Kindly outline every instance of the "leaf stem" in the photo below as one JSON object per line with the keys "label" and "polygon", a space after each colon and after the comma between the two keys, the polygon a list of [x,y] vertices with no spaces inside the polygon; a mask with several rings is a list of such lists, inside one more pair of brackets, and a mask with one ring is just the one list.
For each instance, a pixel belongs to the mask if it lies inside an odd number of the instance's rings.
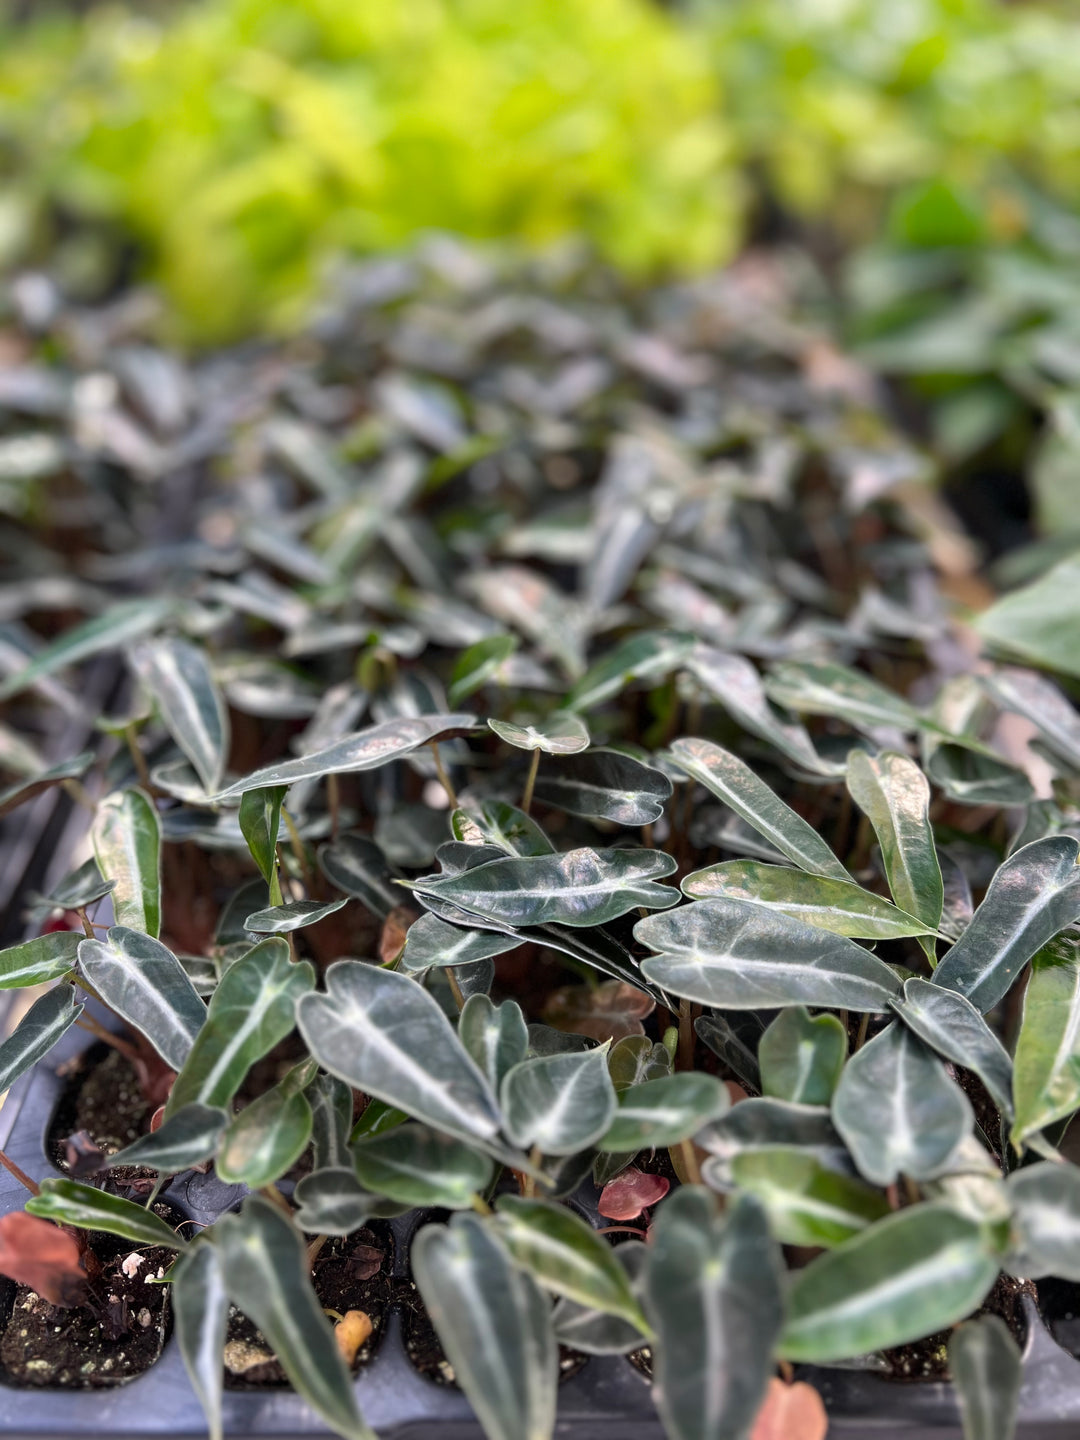
{"label": "leaf stem", "polygon": [[534,789],[538,771],[541,752],[537,747],[532,752],[532,757],[523,795],[521,808],[526,814],[530,812]]}
{"label": "leaf stem", "polygon": [[327,799],[330,816],[331,828],[331,841],[336,842],[339,836],[340,824],[340,787],[339,778],[336,773],[332,773],[327,776]]}
{"label": "leaf stem", "polygon": [[484,1198],[475,1192],[470,1199],[470,1204],[473,1209],[482,1215],[489,1216],[494,1213],[493,1209]]}
{"label": "leaf stem", "polygon": [[692,1021],[691,1002],[683,997],[679,1004],[678,1043],[675,1069],[688,1071],[693,1069],[695,1037]]}
{"label": "leaf stem", "polygon": [[76,1026],[90,1033],[126,1057],[133,1063],[137,1063],[141,1059],[136,1048],[121,1037],[114,1034],[98,1023],[95,1019],[84,1012],[75,1022]]}
{"label": "leaf stem", "polygon": [[137,742],[136,730],[134,724],[128,724],[124,730],[124,737],[141,787],[152,794],[154,790],[145,757]]}
{"label": "leaf stem", "polygon": [[696,1185],[702,1184],[701,1171],[692,1139],[686,1139],[680,1142],[679,1148],[686,1171],[692,1183]]}
{"label": "leaf stem", "polygon": [[96,938],[93,924],[89,918],[86,907],[80,907],[77,912],[83,927],[86,937],[92,939]]}
{"label": "leaf stem", "polygon": [[446,967],[447,981],[459,1012],[464,1009],[466,998],[461,990],[460,983],[454,973],[454,966]]}
{"label": "leaf stem", "polygon": [[857,1053],[865,1042],[867,1035],[870,1018],[870,1012],[864,1012],[861,1017],[854,1048]]}
{"label": "leaf stem", "polygon": [[0,1148],[0,1163],[31,1195],[36,1196],[40,1194],[40,1186],[8,1157],[4,1151]]}
{"label": "leaf stem", "polygon": [[458,808],[458,797],[444,765],[437,741],[431,741],[430,746],[433,756],[437,776],[447,794],[454,809]]}
{"label": "leaf stem", "polygon": [[260,1193],[280,1210],[288,1219],[292,1219],[292,1211],[288,1201],[274,1183],[260,1188]]}
{"label": "leaf stem", "polygon": [[313,893],[315,886],[315,879],[308,862],[304,845],[294,821],[283,805],[280,813],[290,836],[291,847],[304,877],[305,884],[309,894]]}

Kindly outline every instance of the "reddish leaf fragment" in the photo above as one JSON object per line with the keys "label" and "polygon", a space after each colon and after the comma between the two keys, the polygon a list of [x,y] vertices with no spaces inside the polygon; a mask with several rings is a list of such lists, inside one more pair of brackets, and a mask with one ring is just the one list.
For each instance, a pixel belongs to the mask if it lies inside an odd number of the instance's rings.
{"label": "reddish leaf fragment", "polygon": [[359,1281],[368,1280],[380,1271],[386,1253],[376,1247],[360,1243],[355,1246],[349,1258],[348,1267],[351,1276]]}
{"label": "reddish leaf fragment", "polygon": [[379,942],[379,959],[381,964],[385,965],[390,963],[398,957],[404,947],[407,931],[418,917],[418,913],[410,906],[398,906],[391,910],[383,925]]}
{"label": "reddish leaf fragment", "polygon": [[600,1043],[645,1034],[642,1022],[655,1008],[654,1000],[630,984],[612,979],[593,988],[582,985],[564,987],[553,992],[544,1008],[543,1017],[548,1024],[562,1031],[584,1035]]}
{"label": "reddish leaf fragment", "polygon": [[606,1185],[602,1191],[598,1207],[599,1214],[609,1219],[623,1221],[634,1219],[641,1214],[644,1209],[657,1203],[669,1192],[670,1182],[665,1177],[643,1172],[634,1167],[630,1167]]}
{"label": "reddish leaf fragment", "polygon": [[65,1308],[80,1305],[85,1297],[86,1274],[83,1269],[78,1245],[72,1236],[50,1222],[30,1215],[23,1211],[16,1211],[0,1218],[0,1271],[18,1284],[26,1285],[51,1304]]}
{"label": "reddish leaf fragment", "polygon": [[813,1387],[803,1381],[788,1385],[777,1377],[770,1381],[765,1401],[756,1419],[750,1440],[825,1440],[828,1428],[828,1418],[821,1396]]}

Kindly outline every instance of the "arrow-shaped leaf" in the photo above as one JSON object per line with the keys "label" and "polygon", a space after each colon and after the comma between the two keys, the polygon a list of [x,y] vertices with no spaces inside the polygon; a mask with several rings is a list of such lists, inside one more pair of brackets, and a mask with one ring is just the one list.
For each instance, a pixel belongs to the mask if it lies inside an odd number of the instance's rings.
{"label": "arrow-shaped leaf", "polygon": [[783,855],[807,872],[849,882],[851,877],[826,843],[810,825],[784,802],[742,761],[717,745],[704,739],[682,738],[673,743],[666,757],[677,767],[717,796]]}
{"label": "arrow-shaped leaf", "polygon": [[227,1108],[253,1064],[293,1031],[297,999],[314,988],[315,972],[309,962],[291,963],[286,941],[273,937],[257,945],[228,969],[212,995],[206,1020],[174,1084],[167,1107],[169,1117],[193,1101],[205,1106]]}
{"label": "arrow-shaped leaf", "polygon": [[719,896],[747,900],[784,913],[837,934],[853,938],[886,939],[922,935],[935,928],[853,882],[832,879],[783,866],[769,865],[757,860],[744,859],[718,863],[688,875],[680,884],[684,893],[692,899],[706,899]]}
{"label": "arrow-shaped leaf", "polygon": [[94,756],[93,751],[85,751],[74,757],[58,763],[16,783],[0,792],[0,818],[44,791],[67,780],[81,777],[93,762]]}
{"label": "arrow-shaped leaf", "polygon": [[929,816],[930,786],[919,767],[905,755],[889,752],[873,757],[854,749],[848,757],[847,785],[853,799],[870,819],[881,847],[882,859],[894,900],[900,909],[924,922],[930,937],[920,942],[933,964],[935,959],[934,933],[941,922],[944,888]]}
{"label": "arrow-shaped leaf", "polygon": [[353,1158],[357,1178],[368,1191],[406,1206],[467,1209],[476,1195],[486,1189],[492,1179],[493,1165],[491,1159],[463,1142],[419,1124],[410,1123],[367,1138],[354,1147]]}
{"label": "arrow-shaped leaf", "polygon": [[277,1084],[260,1095],[232,1119],[221,1141],[215,1165],[218,1176],[227,1183],[244,1184],[255,1191],[271,1184],[290,1169],[309,1145],[312,1129],[312,1111],[302,1086],[310,1079],[311,1061],[299,1064]]}
{"label": "arrow-shaped leaf", "polygon": [[1008,1116],[1012,1110],[1013,1063],[1001,1042],[972,1004],[959,994],[919,977],[911,977],[905,982],[903,998],[892,1001],[892,1008],[912,1031],[947,1060],[972,1071],[980,1077],[997,1105]]}
{"label": "arrow-shaped leaf", "polygon": [[733,1158],[731,1168],[735,1186],[755,1195],[767,1210],[773,1234],[784,1244],[829,1248],[845,1241],[888,1213],[888,1203],[880,1192],[858,1180],[829,1169],[814,1154],[794,1148],[775,1147],[743,1152]]}
{"label": "arrow-shaped leaf", "polygon": [[140,1138],[108,1160],[110,1168],[121,1166],[144,1166],[165,1174],[175,1174],[213,1158],[229,1118],[223,1109],[192,1103],[182,1107],[162,1123],[158,1129]]}
{"label": "arrow-shaped leaf", "polygon": [[1015,1170],[1006,1180],[1006,1190],[1013,1209],[1013,1250],[1009,1262],[1010,1272],[1032,1278],[1050,1275],[1080,1283],[1080,1168],[1070,1163],[1042,1162]]}
{"label": "arrow-shaped leaf", "polygon": [[908,1028],[894,1022],[857,1052],[846,1065],[832,1102],[832,1119],[848,1145],[862,1174],[878,1185],[889,1185],[902,1173],[914,1179],[930,1178],[943,1167],[972,1129],[973,1112],[965,1094],[949,1076],[940,1060]]}
{"label": "arrow-shaped leaf", "polygon": [[159,820],[153,802],[142,790],[132,788],[106,796],[99,804],[91,831],[91,837],[98,866],[104,878],[116,882],[111,895],[116,922],[155,937],[160,933],[161,915],[160,850],[161,840]]}
{"label": "arrow-shaped leaf", "polygon": [[500,1123],[499,1109],[489,1084],[460,1043],[436,1001],[414,981],[401,974],[353,961],[340,961],[326,971],[326,994],[306,994],[297,1005],[297,1022],[310,1051],[325,1068],[351,1085],[449,1134],[468,1139],[494,1137]]}
{"label": "arrow-shaped leaf", "polygon": [[862,673],[836,663],[782,662],[773,668],[766,681],[766,692],[775,702],[799,713],[824,715],[844,720],[854,728],[871,732],[881,727],[910,731],[917,729],[922,722],[918,712],[902,698]]}
{"label": "arrow-shaped leaf", "polygon": [[654,1396],[670,1440],[743,1440],[765,1394],[782,1321],[781,1262],[762,1207],[752,1195],[740,1195],[722,1216],[714,1196],[698,1186],[682,1186],[659,1208],[645,1270],[645,1309],[656,1331]]}
{"label": "arrow-shaped leaf", "polygon": [[1022,1365],[1020,1349],[1004,1321],[999,1315],[987,1314],[964,1324],[954,1331],[948,1344],[948,1362],[960,1403],[965,1440],[1013,1440],[1022,1378]]}
{"label": "arrow-shaped leaf", "polygon": [[215,1235],[221,1254],[228,1296],[262,1332],[295,1389],[333,1430],[347,1440],[377,1440],[359,1414],[349,1373],[337,1347],[330,1324],[313,1290],[303,1237],[275,1206],[258,1195],[248,1198],[240,1215],[227,1215],[215,1225]]}
{"label": "arrow-shaped leaf", "polygon": [[1080,869],[1077,865],[1078,841],[1070,836],[1056,835],[1036,840],[1014,852],[996,871],[984,899],[964,933],[942,961],[935,973],[935,983],[964,995],[984,1015],[1002,1000],[1026,964],[1039,949],[1080,917]]}
{"label": "arrow-shaped leaf", "polygon": [[155,641],[136,644],[129,652],[132,665],[141,682],[154,697],[162,720],[199,775],[207,792],[214,792],[220,785],[224,774],[229,742],[228,713],[204,651],[187,641],[176,637],[158,637]]}
{"label": "arrow-shaped leaf", "polygon": [[15,1081],[48,1053],[82,1013],[84,1006],[77,1003],[72,986],[64,984],[49,990],[35,1002],[0,1046],[0,1094],[5,1093]]}
{"label": "arrow-shaped leaf", "polygon": [[607,1046],[583,1052],[548,1055],[524,1060],[510,1069],[503,1080],[500,1093],[507,1133],[515,1143],[524,1147],[536,1146],[544,1155],[569,1155],[589,1147],[607,1131],[616,1111],[616,1098],[607,1067]]}
{"label": "arrow-shaped leaf", "polygon": [[848,1052],[848,1036],[840,1020],[835,1015],[821,1014],[812,1017],[803,1006],[784,1009],[763,1033],[758,1048],[762,1095],[805,1105],[829,1105],[841,1075]]}
{"label": "arrow-shaped leaf", "polygon": [[657,850],[595,850],[584,847],[557,855],[516,856],[488,862],[457,875],[413,882],[418,895],[447,901],[465,911],[517,927],[552,923],[574,927],[600,926],[638,906],[658,908],[678,903],[678,892],[655,882],[677,869],[675,859]]}
{"label": "arrow-shaped leaf", "polygon": [[456,1214],[448,1227],[432,1224],[419,1231],[410,1253],[417,1286],[454,1371],[489,1440],[551,1440],[555,1422],[558,1357],[548,1300],[529,1273],[514,1263],[492,1228],[469,1213]]}
{"label": "arrow-shaped leaf", "polygon": [[671,782],[662,772],[616,750],[596,748],[566,758],[537,777],[534,793],[538,800],[571,814],[631,826],[650,824],[659,819],[672,792]]}
{"label": "arrow-shaped leaf", "polygon": [[146,1036],[168,1065],[177,1072],[182,1068],[207,1017],[207,1009],[180,962],[166,946],[149,935],[121,925],[109,928],[106,941],[86,938],[79,944],[78,959],[81,971],[110,1007]]}
{"label": "arrow-shaped leaf", "polygon": [[249,790],[241,798],[238,820],[241,831],[263,878],[268,883],[270,906],[281,906],[283,901],[277,864],[277,845],[281,808],[287,790],[287,786],[271,786],[261,789]]}
{"label": "arrow-shaped leaf", "polygon": [[589,746],[589,730],[579,716],[570,713],[556,714],[546,717],[544,723],[523,725],[492,718],[487,721],[489,728],[505,742],[516,748],[532,751],[537,750],[554,755],[573,755]]}
{"label": "arrow-shaped leaf", "polygon": [[344,899],[329,902],[295,901],[258,911],[246,917],[244,924],[246,930],[258,934],[284,934],[315,924],[344,907],[348,902]]}
{"label": "arrow-shaped leaf", "polygon": [[978,1305],[998,1275],[999,1261],[980,1225],[945,1204],[920,1204],[890,1215],[795,1273],[788,1297],[787,1320],[780,1342],[780,1353],[791,1360],[826,1364],[902,1344],[941,1330],[970,1314]]}
{"label": "arrow-shaped leaf", "polygon": [[354,773],[377,768],[408,755],[420,747],[453,731],[474,729],[477,725],[476,717],[469,714],[447,714],[391,718],[345,737],[322,749],[296,758],[264,767],[221,791],[212,798],[217,802],[241,796],[249,790],[281,785],[290,786],[301,780],[319,778],[328,774]]}
{"label": "arrow-shaped leaf", "polygon": [[752,903],[730,899],[710,899],[638,921],[634,928],[635,939],[658,953],[641,963],[642,975],[664,990],[717,1008],[750,1009],[806,1005],[874,1012],[884,1010],[901,987],[890,968],[853,941]]}

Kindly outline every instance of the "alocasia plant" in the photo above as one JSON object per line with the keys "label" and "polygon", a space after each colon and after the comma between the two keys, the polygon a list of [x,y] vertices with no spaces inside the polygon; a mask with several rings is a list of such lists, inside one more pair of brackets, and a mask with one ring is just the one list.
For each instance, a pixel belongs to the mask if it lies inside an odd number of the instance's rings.
{"label": "alocasia plant", "polygon": [[[299,1393],[342,1436],[369,1436],[312,1276],[313,1247],[409,1209],[453,1211],[449,1224],[424,1219],[412,1248],[413,1275],[448,1359],[490,1440],[548,1440],[556,1424],[560,1342],[592,1355],[650,1350],[660,1417],[671,1440],[744,1440],[789,1406],[774,1388],[793,1362],[842,1366],[956,1329],[947,1349],[971,1440],[987,1440],[982,1393],[992,1384],[998,1418],[1013,1410],[1020,1363],[1014,1334],[978,1311],[1000,1276],[1080,1278],[1080,1171],[1061,1151],[1063,1126],[1080,1108],[1080,869],[1075,831],[1080,720],[1056,687],[1040,722],[1053,790],[1011,816],[999,796],[1031,793],[1022,758],[992,748],[1003,711],[1032,711],[1022,672],[986,667],[975,702],[923,655],[919,688],[871,672],[874,654],[807,573],[769,570],[787,530],[756,469],[720,498],[684,460],[682,446],[713,447],[687,422],[681,442],[643,435],[612,449],[594,527],[554,511],[496,537],[435,499],[430,523],[410,446],[375,485],[324,448],[287,451],[321,500],[295,522],[239,529],[247,572],[196,549],[167,601],[139,610],[124,601],[29,657],[0,690],[16,697],[90,655],[124,649],[138,685],[108,764],[78,766],[93,857],[33,904],[81,928],[33,936],[0,952],[0,989],[50,985],[0,1046],[0,1089],[41,1061],[73,1024],[103,1028],[86,1002],[108,1007],[136,1057],[151,1048],[162,1090],[159,1125],[102,1163],[153,1172],[137,1200],[70,1176],[31,1183],[30,1216],[173,1249],[171,1280],[181,1348],[213,1434],[221,1434],[221,1354],[233,1305],[258,1327]],[[176,1233],[153,1208],[173,1175],[206,1164],[255,1193],[197,1236]],[[670,491],[672,523],[660,538],[627,450]],[[622,1245],[590,1226],[571,1201],[596,1194]],[[395,424],[432,427],[440,415],[398,396]],[[808,485],[821,456],[790,426]],[[898,574],[925,560],[904,542],[894,553]],[[453,583],[455,545],[476,561]],[[553,556],[552,573],[506,558]]]}

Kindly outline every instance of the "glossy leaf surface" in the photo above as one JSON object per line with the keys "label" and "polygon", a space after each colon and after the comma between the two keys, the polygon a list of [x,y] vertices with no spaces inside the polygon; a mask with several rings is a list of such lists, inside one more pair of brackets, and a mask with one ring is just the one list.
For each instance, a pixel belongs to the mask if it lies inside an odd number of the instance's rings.
{"label": "glossy leaf surface", "polygon": [[352,961],[340,961],[326,972],[326,993],[305,994],[297,1006],[298,1025],[310,1050],[325,1068],[349,1084],[449,1134],[465,1138],[494,1136],[500,1120],[498,1105],[488,1082],[462,1045],[434,999],[415,982],[400,974]]}
{"label": "glossy leaf surface", "polygon": [[1028,961],[1046,943],[1080,917],[1080,869],[1077,865],[1078,842],[1070,836],[1058,835],[1036,840],[1011,854],[998,869],[969,926],[935,971],[935,983],[962,993],[984,1014],[1002,1000]]}
{"label": "glossy leaf surface", "polygon": [[161,919],[160,853],[161,837],[159,820],[153,802],[141,789],[128,789],[107,796],[99,803],[91,829],[91,837],[98,866],[104,879],[116,882],[111,895],[116,923],[157,938],[160,931]]}
{"label": "glossy leaf surface", "polygon": [[895,1021],[848,1060],[832,1102],[832,1119],[848,1145],[862,1174],[878,1185],[892,1184],[902,1172],[914,1179],[928,1178],[943,1167],[971,1129],[974,1116],[966,1096],[946,1072],[943,1063],[910,1030]]}
{"label": "glossy leaf surface", "polygon": [[648,916],[634,926],[635,939],[658,953],[642,962],[642,975],[668,992],[718,1008],[745,1009],[809,1005],[864,1011],[882,1011],[901,988],[890,968],[854,942],[784,914],[737,899],[710,899],[684,906],[669,914]]}
{"label": "glossy leaf surface", "polygon": [[163,944],[151,936],[119,924],[108,931],[106,940],[86,939],[79,944],[78,955],[80,971],[113,1009],[144,1035],[173,1070],[181,1070],[196,1039],[207,1018],[207,1009],[177,957]]}
{"label": "glossy leaf surface", "polygon": [[153,641],[136,644],[129,653],[132,665],[140,681],[154,697],[162,719],[180,748],[192,763],[208,793],[216,792],[223,779],[229,744],[229,726],[227,710],[204,651],[186,640],[174,637],[159,637]]}

